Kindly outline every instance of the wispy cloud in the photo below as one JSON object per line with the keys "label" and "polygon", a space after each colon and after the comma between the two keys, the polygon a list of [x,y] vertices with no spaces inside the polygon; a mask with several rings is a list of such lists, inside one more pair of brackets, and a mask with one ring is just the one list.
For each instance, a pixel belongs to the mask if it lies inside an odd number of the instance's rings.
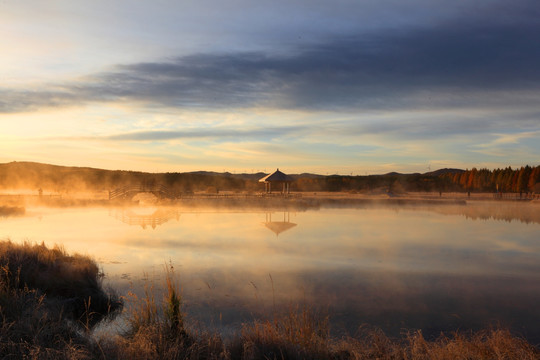
{"label": "wispy cloud", "polygon": [[471,144],[469,147],[472,152],[496,158],[512,158],[520,159],[528,163],[536,164],[537,160],[537,156],[533,153],[531,151],[535,146],[540,138],[540,131],[525,131],[521,132],[497,133],[486,134],[485,138],[488,141],[481,141],[476,144]]}
{"label": "wispy cloud", "polygon": [[116,141],[162,141],[180,139],[205,139],[214,138],[222,140],[233,138],[237,141],[247,141],[256,138],[270,140],[276,138],[280,138],[304,130],[299,126],[291,126],[287,127],[260,127],[255,129],[223,128],[217,127],[188,129],[180,131],[163,130],[147,131],[140,131],[111,135],[100,138],[101,139]]}
{"label": "wispy cloud", "polygon": [[531,138],[540,139],[540,131],[536,131],[532,132],[526,132],[511,134],[494,134],[497,138],[490,144],[494,145],[509,144],[514,144],[518,143],[522,140]]}
{"label": "wispy cloud", "polygon": [[540,38],[540,21],[532,21],[501,23],[484,21],[476,25],[469,19],[459,22],[451,22],[403,31],[388,31],[368,34],[360,33],[329,37],[314,44],[296,48],[292,53],[277,55],[270,52],[241,52],[196,54],[162,62],[150,62],[116,66],[110,71],[92,74],[82,78],[61,84],[45,84],[30,91],[0,88],[0,112],[30,111],[47,106],[60,107],[96,102],[129,102],[140,105],[195,109],[223,109],[257,107],[318,110],[393,109],[498,106],[516,107],[530,104],[540,91]]}

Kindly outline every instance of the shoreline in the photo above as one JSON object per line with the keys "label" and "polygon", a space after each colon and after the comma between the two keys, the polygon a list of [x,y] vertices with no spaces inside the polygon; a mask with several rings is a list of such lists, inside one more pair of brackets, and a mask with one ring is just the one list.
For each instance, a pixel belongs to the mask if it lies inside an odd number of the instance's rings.
{"label": "shoreline", "polygon": [[[181,193],[172,198],[156,198],[156,203],[171,204],[189,203],[191,201],[218,200],[229,200],[250,202],[254,200],[271,202],[279,200],[284,201],[292,201],[299,200],[316,201],[377,202],[392,204],[396,203],[400,204],[409,203],[462,204],[466,202],[486,201],[503,202],[525,202],[540,203],[540,195],[536,194],[525,195],[517,193],[505,193],[501,194],[473,192],[450,192],[446,193],[432,192],[414,192],[392,193],[377,192],[371,193],[345,192],[292,192],[288,194],[275,193],[223,191],[218,193],[197,192],[185,194]],[[51,205],[58,204],[71,205],[89,205],[93,204],[100,205],[128,203],[137,203],[129,198],[108,199],[108,193],[102,192],[94,193],[72,194],[54,194],[40,195],[24,193],[16,194],[10,193],[0,194],[0,206],[13,206],[24,203]]]}

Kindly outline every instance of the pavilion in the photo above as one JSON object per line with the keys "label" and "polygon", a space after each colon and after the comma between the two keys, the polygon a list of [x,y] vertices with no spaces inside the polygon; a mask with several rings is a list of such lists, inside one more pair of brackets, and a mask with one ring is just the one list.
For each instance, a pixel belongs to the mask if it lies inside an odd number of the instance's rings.
{"label": "pavilion", "polygon": [[288,194],[289,192],[291,182],[294,181],[293,178],[285,174],[278,169],[273,173],[268,175],[260,179],[259,182],[263,182],[265,185],[265,193],[271,193],[272,189],[272,184],[277,185],[282,185],[282,194]]}

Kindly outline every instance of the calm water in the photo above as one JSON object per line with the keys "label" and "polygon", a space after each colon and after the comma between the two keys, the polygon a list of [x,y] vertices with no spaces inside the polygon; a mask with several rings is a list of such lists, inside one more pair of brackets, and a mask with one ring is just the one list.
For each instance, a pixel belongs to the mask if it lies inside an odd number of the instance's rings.
{"label": "calm water", "polygon": [[302,211],[278,210],[245,210],[140,207],[128,208],[28,208],[25,217],[0,218],[0,237],[17,242],[29,241],[63,245],[69,253],[76,252],[92,256],[100,263],[106,275],[106,282],[122,295],[131,290],[140,294],[146,281],[162,282],[164,263],[171,263],[180,277],[186,312],[191,320],[225,332],[238,329],[240,323],[271,314],[294,304],[306,304],[329,314],[333,333],[355,334],[362,325],[381,327],[390,335],[398,335],[405,329],[422,329],[426,335],[438,335],[440,331],[478,329],[494,325],[509,327],[535,344],[540,342],[540,222],[537,218],[540,204],[478,203],[464,206],[330,208]]}

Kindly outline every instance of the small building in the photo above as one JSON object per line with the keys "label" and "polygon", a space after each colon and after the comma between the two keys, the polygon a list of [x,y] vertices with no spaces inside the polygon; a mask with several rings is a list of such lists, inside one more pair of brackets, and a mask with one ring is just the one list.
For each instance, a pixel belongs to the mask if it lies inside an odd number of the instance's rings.
{"label": "small building", "polygon": [[285,174],[278,169],[273,173],[268,175],[260,179],[259,182],[265,183],[265,193],[272,193],[272,187],[277,188],[281,185],[282,189],[281,194],[288,194],[290,189],[290,183],[294,182],[293,178]]}

